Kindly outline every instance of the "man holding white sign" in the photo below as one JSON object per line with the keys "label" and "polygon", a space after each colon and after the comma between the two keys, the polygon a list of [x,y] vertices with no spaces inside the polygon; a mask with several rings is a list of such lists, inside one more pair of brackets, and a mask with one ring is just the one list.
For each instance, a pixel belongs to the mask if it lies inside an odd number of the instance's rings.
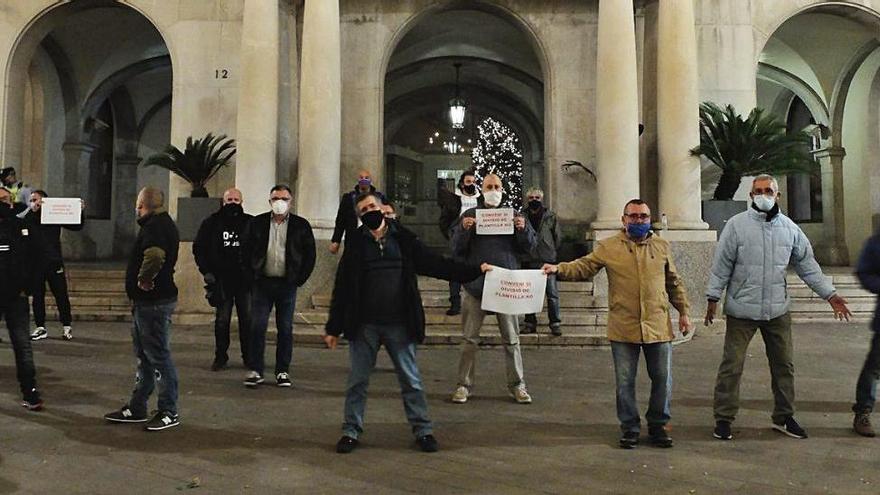
{"label": "man holding white sign", "polygon": [[674,336],[669,313],[669,303],[679,311],[679,330],[686,336],[691,327],[688,315],[689,306],[684,285],[675,268],[669,242],[651,234],[651,213],[647,204],[638,198],[626,203],[622,218],[623,230],[616,235],[599,241],[593,253],[569,263],[545,264],[543,268],[545,274],[557,274],[561,280],[589,280],[604,267],[607,271],[609,283],[609,309],[607,331],[611,343],[617,386],[617,413],[622,433],[620,448],[631,449],[639,445],[640,419],[635,394],[635,385],[640,352],[644,352],[648,373],[652,382],[649,406],[646,416],[651,444],[668,449],[673,443],[665,428],[670,418],[672,340]]}
{"label": "man holding white sign", "polygon": [[[460,223],[453,230],[453,253],[473,265],[488,263],[496,267],[514,270],[520,268],[518,255],[530,252],[536,243],[535,232],[522,216],[514,216],[513,209],[500,209],[503,195],[503,186],[500,178],[493,173],[484,178],[482,188],[482,204],[463,213]],[[463,339],[459,370],[458,385],[451,399],[456,403],[466,403],[474,383],[476,353],[479,342],[480,331],[486,311],[480,306],[484,291],[484,276],[466,284],[462,302]],[[518,403],[527,404],[532,401],[523,378],[523,367],[519,339],[518,315],[497,312],[496,316],[505,350],[508,387],[510,394]],[[490,223],[481,227],[480,221]]]}

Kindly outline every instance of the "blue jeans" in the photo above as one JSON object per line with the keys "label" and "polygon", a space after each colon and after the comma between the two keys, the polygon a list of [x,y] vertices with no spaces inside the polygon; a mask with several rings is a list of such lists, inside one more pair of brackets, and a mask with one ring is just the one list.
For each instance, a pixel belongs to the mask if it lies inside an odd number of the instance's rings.
{"label": "blue jeans", "polygon": [[138,304],[133,307],[133,317],[134,321],[132,333],[134,352],[137,360],[136,383],[128,407],[137,415],[144,415],[148,412],[147,401],[154,390],[158,385],[158,410],[177,415],[178,383],[177,372],[171,356],[170,339],[171,316],[176,306],[176,302],[160,304]]}
{"label": "blue jeans", "polygon": [[400,386],[406,415],[416,438],[432,433],[432,424],[427,415],[427,403],[419,370],[416,361],[416,345],[410,339],[404,326],[365,324],[358,338],[349,343],[349,352],[351,368],[347,387],[344,413],[343,434],[356,439],[362,433],[369,381],[380,346],[384,344],[386,350],[394,365]]}
{"label": "blue jeans", "polygon": [[640,351],[644,352],[645,356],[647,371],[652,383],[649,404],[646,417],[649,427],[666,425],[670,419],[670,405],[672,385],[671,364],[672,347],[670,342],[646,344],[611,342],[617,386],[616,392],[617,414],[623,432],[631,431],[640,432],[640,419],[635,392],[635,387]]}
{"label": "blue jeans", "polygon": [[266,336],[269,319],[274,306],[276,312],[275,318],[277,331],[275,371],[276,375],[283,372],[288,373],[292,359],[293,335],[293,314],[295,306],[297,286],[282,279],[272,279],[264,278],[257,281],[253,289],[252,302],[252,320],[249,367],[254,371],[263,374],[265,366],[265,352]]}
{"label": "blue jeans", "polygon": [[867,356],[858,380],[856,390],[856,402],[853,407],[853,412],[872,412],[876,399],[876,387],[878,379],[880,379],[880,331],[875,331],[872,339],[871,348]]}

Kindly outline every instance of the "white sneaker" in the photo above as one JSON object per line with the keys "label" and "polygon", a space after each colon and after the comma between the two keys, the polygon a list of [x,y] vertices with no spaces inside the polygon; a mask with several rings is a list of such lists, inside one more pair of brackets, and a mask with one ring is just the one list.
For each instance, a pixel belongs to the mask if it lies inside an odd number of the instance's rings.
{"label": "white sneaker", "polygon": [[469,395],[469,389],[464,386],[458,386],[451,398],[452,402],[461,404],[467,402]]}
{"label": "white sneaker", "polygon": [[45,327],[38,327],[31,333],[30,338],[33,341],[35,341],[48,338],[48,333]]}
{"label": "white sneaker", "polygon": [[73,339],[72,335],[71,330],[72,332],[71,326],[65,326],[64,325],[63,330],[62,338],[68,341]]}
{"label": "white sneaker", "polygon": [[522,404],[528,404],[532,403],[532,399],[527,390],[525,384],[521,384],[511,388],[509,392],[511,396],[517,403]]}

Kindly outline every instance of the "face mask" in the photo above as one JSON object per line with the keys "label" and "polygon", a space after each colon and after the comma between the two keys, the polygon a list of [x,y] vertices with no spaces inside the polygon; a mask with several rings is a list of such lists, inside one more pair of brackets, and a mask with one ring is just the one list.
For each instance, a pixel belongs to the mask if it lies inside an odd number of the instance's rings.
{"label": "face mask", "polygon": [[538,210],[542,205],[542,201],[538,200],[530,200],[528,203],[530,209],[534,210]]}
{"label": "face mask", "polygon": [[483,194],[485,204],[494,207],[500,205],[503,195],[502,191],[488,191]]}
{"label": "face mask", "polygon": [[289,202],[282,200],[276,200],[271,203],[272,212],[277,215],[283,215],[287,213],[289,209]]}
{"label": "face mask", "polygon": [[371,185],[371,179],[367,178],[363,178],[365,179],[359,179],[357,185],[361,187],[362,188],[369,188]]}
{"label": "face mask", "polygon": [[221,211],[224,215],[233,216],[239,215],[243,213],[243,209],[242,205],[233,203],[229,203],[222,206]]}
{"label": "face mask", "polygon": [[632,223],[627,225],[626,229],[628,234],[631,238],[638,239],[644,238],[649,232],[651,228],[651,223]]}
{"label": "face mask", "polygon": [[764,212],[769,212],[774,206],[776,202],[775,197],[771,197],[764,195],[755,195],[752,199],[755,206],[760,210]]}
{"label": "face mask", "polygon": [[373,210],[365,213],[361,216],[361,220],[366,227],[371,230],[375,230],[379,228],[382,224],[384,217],[383,211],[377,210]]}
{"label": "face mask", "polygon": [[0,202],[0,218],[8,218],[12,216],[13,216],[13,209],[11,206],[4,202]]}
{"label": "face mask", "polygon": [[466,194],[471,195],[475,194],[476,192],[476,185],[474,184],[470,184],[468,185],[464,185],[462,189]]}

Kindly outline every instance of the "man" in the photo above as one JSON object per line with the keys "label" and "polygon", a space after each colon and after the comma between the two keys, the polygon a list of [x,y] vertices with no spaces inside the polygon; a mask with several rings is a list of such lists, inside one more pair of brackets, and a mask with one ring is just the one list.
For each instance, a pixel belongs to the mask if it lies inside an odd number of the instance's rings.
{"label": "man", "polygon": [[[163,192],[159,188],[145,187],[139,192],[136,202],[137,222],[140,226],[126,270],[126,292],[133,305],[133,326],[132,337],[137,360],[136,383],[129,402],[119,410],[107,414],[103,417],[109,422],[122,423],[147,422],[144,428],[148,431],[159,431],[178,426],[180,422],[177,408],[178,392],[178,374],[171,355],[170,342],[171,318],[177,302],[178,290],[174,281],[174,271],[178,256],[179,236],[176,225],[165,209]],[[148,418],[148,400],[154,388],[158,388],[158,411],[152,418]]]}
{"label": "man", "polygon": [[[477,189],[475,171],[467,170],[461,174],[455,193],[451,193],[444,186],[439,188],[437,202],[441,209],[439,220],[439,227],[443,236],[449,241],[452,236],[452,230],[458,222],[462,214],[469,209],[477,207],[480,193]],[[452,316],[460,314],[461,310],[461,284],[456,281],[449,281],[449,292],[450,308],[445,314]]]}
{"label": "man", "polygon": [[[374,193],[366,193],[356,198],[356,207],[363,224],[349,240],[337,270],[329,318],[324,339],[329,348],[334,349],[341,334],[348,340],[351,367],[346,395],[343,435],[337,444],[337,453],[349,453],[357,447],[363,426],[369,380],[380,346],[384,345],[395,367],[407,416],[419,447],[426,452],[434,452],[438,449],[431,422],[427,415],[427,403],[416,359],[416,345],[425,339],[425,318],[417,280],[418,274],[470,282],[481,274],[480,268],[448,260],[431,253],[414,234],[388,217],[380,199]],[[483,271],[490,269],[489,265],[483,265]]]}
{"label": "man", "polygon": [[[481,209],[497,208],[502,204],[503,190],[501,179],[496,174],[489,174],[482,180],[483,204],[464,213],[453,231],[453,254],[473,265],[486,263],[508,269],[519,269],[518,256],[529,252],[536,246],[535,233],[530,224],[521,216],[514,217],[514,233],[506,235],[476,235],[476,212]],[[462,302],[463,339],[458,375],[458,385],[451,399],[456,403],[465,403],[469,398],[474,382],[476,352],[478,348],[480,331],[486,312],[481,309],[484,275],[466,284]],[[496,314],[505,353],[508,391],[517,403],[528,404],[532,401],[524,381],[517,315]]]}
{"label": "man", "polygon": [[[522,215],[527,218],[537,237],[537,244],[527,257],[528,261],[524,264],[524,268],[540,268],[545,264],[551,264],[556,262],[557,252],[561,244],[561,230],[558,224],[556,214],[546,207],[543,203],[544,194],[541,189],[534,187],[528,190],[526,195],[527,203],[523,208]],[[548,274],[545,291],[548,309],[549,325],[552,336],[562,336],[559,294],[558,285],[555,274]],[[532,334],[537,332],[537,319],[535,314],[526,314],[522,334]]]}
{"label": "man", "polygon": [[794,438],[807,438],[807,433],[794,418],[794,367],[792,357],[791,321],[786,282],[786,267],[791,264],[800,278],[818,295],[829,302],[837,318],[848,320],[851,315],[844,299],[835,293],[834,287],[827,281],[814,257],[810,242],[798,226],[781,212],[777,203],[779,196],[777,180],[768,175],[759,175],[753,180],[750,195],[752,202],[751,208],[732,217],[726,225],[718,241],[706,291],[708,302],[705,324],[712,324],[723,290],[727,291],[724,309],[727,316],[727,325],[722,362],[719,367],[714,394],[715,439],[732,440],[731,425],[738,411],[740,382],[749,343],[757,330],[761,331],[770,367],[774,404],[772,417],[773,429]]}
{"label": "man", "polygon": [[588,255],[572,262],[557,265],[545,264],[543,268],[547,275],[557,273],[562,280],[588,280],[605,267],[609,282],[609,309],[607,331],[612,348],[616,382],[617,413],[622,435],[619,441],[620,448],[631,449],[638,446],[641,426],[635,391],[636,379],[640,352],[644,352],[647,370],[652,382],[648,409],[646,415],[651,445],[668,449],[674,445],[665,428],[670,419],[672,341],[674,336],[668,308],[671,303],[679,313],[679,330],[685,335],[690,331],[689,306],[684,285],[675,268],[669,242],[651,233],[651,213],[647,203],[637,198],[626,203],[622,218],[623,230],[616,235],[599,241],[594,251]]}
{"label": "man", "polygon": [[37,250],[35,251],[36,267],[39,274],[34,290],[32,302],[35,325],[35,329],[30,336],[31,340],[39,340],[48,338],[46,327],[45,291],[47,282],[55,300],[62,325],[62,339],[72,340],[72,317],[65,269],[63,261],[61,243],[61,227],[73,231],[83,230],[83,221],[75,225],[57,225],[43,224],[41,218],[42,199],[49,196],[42,190],[34,190],[30,197],[29,208],[22,219],[30,232]]}
{"label": "man", "polygon": [[330,252],[334,255],[338,253],[343,238],[348,239],[353,236],[358,227],[358,218],[355,208],[355,199],[360,195],[368,192],[375,194],[384,203],[386,197],[373,186],[370,172],[365,169],[361,169],[358,173],[358,180],[353,190],[343,194],[341,197],[336,217],[334,230],[329,248]]}
{"label": "man", "polygon": [[250,339],[251,319],[251,289],[245,278],[245,260],[242,252],[241,243],[246,225],[254,217],[243,212],[242,203],[242,193],[238,189],[230,188],[223,193],[223,204],[219,210],[204,220],[200,227],[193,245],[193,252],[196,263],[205,280],[209,303],[216,308],[215,319],[215,351],[211,371],[218,371],[227,367],[230,342],[230,324],[234,305],[238,318],[238,329],[241,355],[244,366],[248,368],[248,348]]}
{"label": "man", "polygon": [[[876,434],[870,421],[870,415],[876,402],[876,385],[880,375],[880,300],[878,300],[872,324],[873,335],[870,350],[865,361],[856,386],[856,401],[852,408],[854,415],[853,427],[855,432],[865,437],[874,437]],[[856,273],[863,287],[874,294],[880,294],[880,234],[875,234],[866,243],[858,262]]]}
{"label": "man", "polygon": [[276,384],[280,387],[291,387],[290,372],[293,341],[293,317],[297,287],[302,286],[310,276],[315,264],[315,241],[311,226],[308,221],[289,212],[293,194],[287,185],[276,185],[271,189],[269,200],[271,211],[257,216],[247,225],[245,240],[245,258],[248,265],[249,281],[253,281],[252,325],[248,365],[250,369],[244,382],[245,386],[255,387],[263,383],[265,344],[268,321],[274,306],[276,312],[277,339],[276,348],[275,371]]}
{"label": "man", "polygon": [[14,213],[19,214],[27,209],[27,202],[30,198],[31,188],[22,181],[17,180],[16,170],[12,167],[0,168],[0,184],[8,190],[12,196]]}
{"label": "man", "polygon": [[15,358],[16,373],[23,399],[22,406],[35,412],[43,408],[43,402],[37,389],[35,368],[32,349],[28,333],[29,311],[27,298],[36,282],[37,271],[34,266],[33,255],[36,251],[29,231],[20,219],[14,215],[12,193],[4,187],[0,187],[0,282],[0,317],[5,319]]}

